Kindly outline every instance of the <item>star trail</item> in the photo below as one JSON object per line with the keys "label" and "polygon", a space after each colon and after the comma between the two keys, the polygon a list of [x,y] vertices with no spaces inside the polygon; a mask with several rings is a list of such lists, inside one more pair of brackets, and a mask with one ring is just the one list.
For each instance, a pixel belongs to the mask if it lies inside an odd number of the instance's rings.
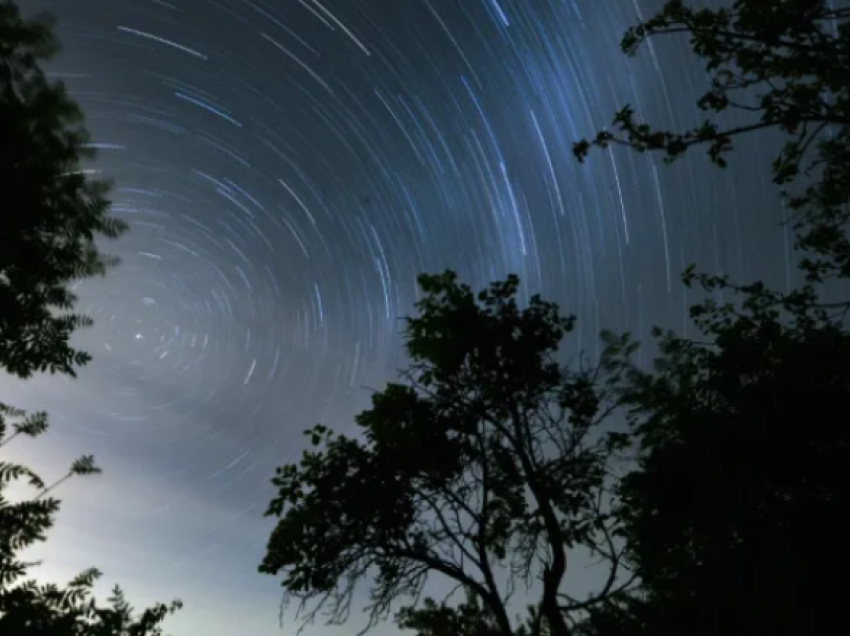
{"label": "star trail", "polygon": [[350,431],[354,415],[404,363],[399,332],[417,297],[416,274],[452,268],[474,286],[517,272],[527,293],[540,292],[579,317],[567,354],[596,354],[599,328],[630,329],[644,339],[654,324],[685,330],[688,298],[678,274],[690,261],[737,276],[789,283],[787,237],[780,229],[768,172],[774,138],[759,137],[722,172],[698,152],[674,165],[629,151],[597,152],[582,166],[572,157],[572,143],[608,124],[625,102],[658,127],[683,127],[700,121],[694,104],[708,80],[681,40],[658,40],[630,60],[618,48],[624,29],[661,7],[659,0],[22,0],[24,12],[47,9],[56,14],[63,53],[50,68],[85,109],[99,159],[91,168],[114,181],[114,214],[130,222],[131,234],[106,248],[124,260],[107,278],[79,284],[80,305],[97,323],[78,340],[95,358],[76,381],[48,378],[1,387],[24,396],[11,403],[51,412],[50,462],[92,451],[106,473],[91,485],[69,486],[48,561],[63,578],[96,564],[137,603],[181,597],[188,607],[167,626],[173,634],[277,634],[277,583],[256,573],[270,525],[263,518],[274,467],[301,454],[304,428],[320,421]]}

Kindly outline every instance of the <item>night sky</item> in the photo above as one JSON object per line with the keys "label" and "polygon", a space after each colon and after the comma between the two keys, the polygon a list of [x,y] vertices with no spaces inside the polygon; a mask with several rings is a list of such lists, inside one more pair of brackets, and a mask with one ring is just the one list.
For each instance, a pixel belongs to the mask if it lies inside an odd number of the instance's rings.
{"label": "night sky", "polygon": [[669,168],[658,157],[621,150],[595,153],[584,166],[573,160],[571,143],[610,123],[616,108],[628,102],[655,125],[680,127],[698,122],[695,103],[707,80],[681,40],[658,41],[631,61],[618,48],[623,29],[662,5],[653,0],[22,0],[25,12],[46,7],[57,14],[64,53],[51,67],[85,108],[100,153],[95,168],[115,180],[114,213],[130,222],[133,232],[108,248],[124,260],[107,278],[79,285],[80,307],[97,320],[77,341],[96,358],[76,380],[49,378],[0,384],[3,398],[14,405],[49,410],[54,428],[47,437],[14,450],[50,477],[84,451],[94,453],[106,474],[62,487],[63,512],[45,550],[44,576],[66,578],[93,564],[106,571],[105,584],[121,583],[137,603],[181,597],[188,607],[167,625],[177,635],[279,634],[277,581],[256,573],[271,524],[263,518],[274,467],[297,458],[303,447],[302,430],[318,421],[351,432],[354,415],[402,365],[399,319],[413,310],[417,273],[451,268],[476,287],[514,271],[530,293],[540,292],[580,318],[566,352],[596,354],[599,328],[630,329],[645,339],[652,324],[684,329],[687,302],[678,274],[689,261],[747,279],[762,277],[782,285],[788,283],[787,238],[780,229],[768,172],[775,140],[752,136],[725,172],[717,169],[699,152]]}

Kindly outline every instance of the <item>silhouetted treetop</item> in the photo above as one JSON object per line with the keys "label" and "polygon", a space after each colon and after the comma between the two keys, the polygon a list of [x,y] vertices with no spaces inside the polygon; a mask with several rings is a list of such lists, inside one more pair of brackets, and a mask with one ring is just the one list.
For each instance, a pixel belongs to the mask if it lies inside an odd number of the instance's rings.
{"label": "silhouetted treetop", "polygon": [[[567,635],[572,605],[591,604],[613,593],[619,583],[617,550],[612,541],[614,523],[605,506],[611,483],[611,459],[626,442],[622,435],[604,434],[598,427],[613,405],[595,386],[596,368],[566,369],[556,359],[562,339],[573,327],[573,318],[561,316],[557,306],[534,295],[525,308],[517,304],[518,278],[510,277],[476,293],[449,272],[419,279],[424,294],[415,317],[407,319],[404,338],[410,362],[399,381],[372,396],[372,407],[357,416],[358,437],[343,436],[321,425],[307,431],[312,445],[299,462],[280,467],[273,482],[278,491],[266,514],[279,517],[260,571],[281,576],[286,597],[300,600],[308,621],[320,610],[334,623],[347,620],[356,586],[369,586],[369,626],[389,615],[395,602],[410,602],[402,621],[431,621],[440,605],[415,606],[428,576],[436,575],[467,592],[493,630],[507,636],[516,630],[508,605],[518,587],[540,585],[529,636],[545,633]],[[563,586],[570,553],[579,546],[610,557],[612,577],[598,594],[578,602]]]}
{"label": "silhouetted treetop", "polygon": [[14,3],[4,0],[0,4],[0,185],[4,198],[0,211],[0,367],[23,378],[41,370],[74,374],[74,367],[88,362],[89,354],[73,349],[68,342],[73,330],[91,325],[89,317],[70,313],[76,298],[69,287],[74,281],[103,274],[117,260],[98,251],[95,238],[116,238],[128,228],[124,222],[110,216],[109,183],[92,177],[87,170],[94,155],[82,112],[61,83],[49,80],[41,65],[56,55],[59,48],[48,16],[25,20]]}

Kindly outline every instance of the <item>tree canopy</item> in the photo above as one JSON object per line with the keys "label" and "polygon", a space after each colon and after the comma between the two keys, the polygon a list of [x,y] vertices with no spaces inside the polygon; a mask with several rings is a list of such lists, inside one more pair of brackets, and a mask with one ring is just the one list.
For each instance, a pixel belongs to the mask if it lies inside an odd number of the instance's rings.
{"label": "tree canopy", "polygon": [[815,304],[816,298],[802,293],[778,303],[776,294],[758,288],[745,288],[740,306],[709,310],[695,318],[707,343],[684,340],[670,333],[659,335],[660,353],[655,370],[631,369],[621,384],[622,398],[639,451],[637,467],[620,482],[618,512],[630,566],[641,581],[640,594],[629,599],[626,626],[612,633],[647,634],[780,634],[821,633],[835,623],[841,613],[840,590],[832,583],[850,564],[840,547],[847,525],[845,512],[850,502],[850,445],[842,413],[850,399],[850,333]]}
{"label": "tree canopy", "polygon": [[[349,438],[320,425],[307,432],[313,447],[298,462],[280,467],[272,483],[279,489],[266,514],[279,517],[260,571],[281,576],[285,594],[300,601],[308,619],[323,611],[335,623],[347,619],[357,585],[369,584],[370,625],[389,614],[395,600],[410,603],[400,621],[416,627],[440,620],[440,605],[431,600],[419,611],[416,602],[430,574],[468,594],[466,618],[506,636],[518,629],[509,603],[518,589],[536,590],[526,633],[567,635],[570,610],[607,596],[621,583],[614,535],[615,521],[607,511],[614,459],[625,443],[624,436],[599,429],[612,404],[595,386],[597,369],[580,363],[574,370],[560,365],[557,355],[562,339],[573,328],[573,318],[562,316],[556,306],[535,296],[524,309],[517,304],[518,278],[495,283],[476,294],[449,272],[418,279],[424,295],[405,327],[405,344],[411,362],[399,381],[372,395],[372,408],[357,416],[358,436]],[[563,586],[572,551],[580,547],[608,557],[612,569],[606,585],[596,596],[575,603]]]}
{"label": "tree canopy", "polygon": [[[109,217],[108,182],[92,179],[83,169],[83,161],[92,158],[82,112],[60,83],[49,82],[41,65],[59,50],[49,18],[23,19],[15,3],[4,0],[0,1],[0,186],[5,197],[0,226],[0,369],[22,379],[46,370],[74,376],[74,368],[89,361],[88,353],[72,349],[68,341],[74,330],[92,323],[87,317],[71,313],[76,299],[69,286],[76,280],[102,274],[118,261],[99,252],[94,240],[98,237],[116,238],[127,229],[124,223]],[[69,478],[101,473],[92,456],[79,457],[62,477],[49,485],[31,469],[3,458],[10,442],[39,436],[48,429],[47,413],[31,413],[0,403],[0,634],[20,636],[161,636],[164,617],[180,607],[180,603],[158,604],[137,615],[117,586],[105,607],[91,596],[100,571],[88,569],[63,587],[29,578],[36,563],[22,561],[20,552],[46,539],[60,506],[54,490]],[[15,501],[9,499],[10,484],[23,481],[36,492],[32,498]]]}
{"label": "tree canopy", "polygon": [[[623,145],[641,152],[662,152],[669,164],[694,147],[705,146],[711,161],[723,168],[735,142],[761,130],[777,130],[785,136],[785,143],[771,164],[774,183],[782,189],[791,214],[788,220],[796,231],[796,247],[808,253],[800,265],[811,281],[850,276],[850,247],[845,230],[850,213],[850,59],[850,7],[821,0],[738,0],[719,8],[690,7],[681,0],[671,0],[657,14],[629,29],[621,41],[622,51],[633,57],[648,39],[667,36],[687,36],[694,56],[704,63],[710,86],[697,102],[698,109],[707,114],[703,121],[684,131],[662,130],[636,119],[634,108],[627,104],[614,117],[611,130],[599,131],[593,139],[574,143],[574,155],[583,162],[593,148]],[[735,115],[743,124],[724,125],[722,115]]]}
{"label": "tree canopy", "polygon": [[94,154],[82,111],[60,82],[50,80],[41,65],[55,56],[59,48],[48,16],[24,20],[14,2],[2,0],[0,4],[0,186],[4,197],[0,238],[0,363],[9,372],[24,378],[43,370],[75,375],[74,368],[90,360],[88,354],[70,347],[69,338],[75,329],[91,325],[89,317],[71,313],[76,298],[69,286],[76,280],[101,275],[118,261],[99,251],[95,238],[116,238],[128,228],[123,221],[110,216],[109,182],[92,177],[87,167]]}
{"label": "tree canopy", "polygon": [[[847,227],[850,184],[850,10],[813,0],[740,0],[723,9],[693,9],[672,1],[657,15],[627,31],[622,48],[630,54],[648,37],[678,33],[689,36],[694,53],[705,62],[712,88],[699,101],[700,109],[712,111],[737,110],[754,118],[751,125],[723,130],[712,119],[686,132],[657,131],[637,121],[628,106],[615,116],[616,129],[575,145],[580,159],[593,147],[619,143],[643,151],[661,151],[672,161],[694,146],[707,143],[711,160],[723,167],[733,139],[764,128],[776,128],[790,138],[772,164],[774,178],[791,209],[804,284],[788,292],[773,291],[760,282],[740,284],[725,276],[685,271],[684,283],[700,285],[709,298],[690,307],[698,335],[692,340],[659,329],[655,333],[660,352],[653,370],[633,368],[618,376],[620,394],[638,450],[638,465],[619,484],[617,510],[629,563],[641,582],[638,590],[593,608],[579,633],[596,636],[688,634],[778,634],[827,633],[843,620],[839,581],[850,563],[841,548],[850,500],[850,443],[842,414],[850,400],[850,337],[846,323],[847,303],[823,303],[824,284],[850,276]],[[625,357],[615,336],[608,335],[608,355],[622,368]],[[729,303],[716,303],[714,291],[731,291]]]}

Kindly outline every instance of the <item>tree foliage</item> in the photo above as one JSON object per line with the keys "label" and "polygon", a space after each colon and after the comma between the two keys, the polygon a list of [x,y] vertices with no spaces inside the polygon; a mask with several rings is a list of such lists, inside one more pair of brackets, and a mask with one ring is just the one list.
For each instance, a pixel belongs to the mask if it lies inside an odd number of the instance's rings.
{"label": "tree foliage", "polygon": [[[537,593],[526,634],[567,634],[571,601],[563,586],[571,552],[581,546],[609,557],[612,577],[598,595],[582,601],[589,604],[614,592],[620,582],[617,546],[612,538],[615,523],[606,508],[615,456],[626,442],[622,435],[604,432],[598,427],[613,405],[596,388],[596,369],[583,364],[574,370],[563,368],[557,356],[560,343],[573,326],[573,317],[563,317],[556,306],[535,296],[524,309],[517,304],[518,278],[497,282],[477,294],[450,272],[418,279],[424,294],[415,317],[407,319],[404,339],[411,363],[399,381],[372,395],[372,407],[357,416],[358,436],[340,435],[321,425],[307,431],[313,445],[298,462],[280,467],[273,482],[278,491],[266,514],[279,517],[260,571],[281,576],[286,598],[299,599],[309,621],[321,611],[334,623],[347,619],[354,593],[368,581],[370,625],[388,615],[395,600],[411,603],[400,619],[411,627],[437,620],[475,621],[502,635],[518,633],[509,605],[518,589]],[[441,604],[430,600],[420,609],[417,602],[429,575],[436,575],[467,593],[466,616],[445,617]]]}
{"label": "tree foliage", "polygon": [[110,216],[109,183],[92,177],[85,169],[93,154],[82,111],[60,82],[50,81],[41,65],[59,52],[49,17],[24,20],[14,2],[2,0],[0,4],[0,186],[4,197],[0,238],[0,363],[10,372],[23,378],[44,370],[74,375],[74,367],[89,361],[89,354],[73,349],[68,342],[74,330],[92,324],[88,317],[70,312],[76,299],[70,286],[76,280],[104,274],[117,260],[100,252],[95,242],[96,237],[116,238],[128,228],[124,222]]}
{"label": "tree foliage", "polygon": [[[0,242],[0,369],[23,379],[44,371],[75,375],[74,368],[90,360],[87,353],[73,349],[68,342],[73,330],[92,324],[87,317],[72,313],[76,298],[69,287],[75,280],[102,274],[118,261],[99,252],[94,240],[99,237],[115,238],[126,230],[125,223],[109,217],[108,183],[90,178],[83,170],[83,161],[92,158],[82,112],[61,84],[49,81],[40,65],[59,50],[49,17],[25,20],[12,2],[0,0],[0,183],[4,196]],[[101,572],[90,568],[63,587],[28,578],[37,563],[22,561],[20,552],[46,539],[60,505],[52,493],[69,478],[100,473],[91,455],[74,460],[66,474],[48,486],[33,470],[0,456],[0,634],[20,636],[160,636],[162,619],[181,606],[178,600],[169,606],[158,604],[136,615],[118,586],[105,607],[97,604],[91,593]],[[31,414],[0,403],[0,452],[15,438],[36,437],[48,429],[46,412]],[[16,502],[8,499],[10,484],[23,481],[36,490],[35,497]]]}
{"label": "tree foliage", "polygon": [[[483,605],[475,593],[467,590],[463,601],[451,605],[445,602],[439,603],[430,598],[426,598],[420,607],[404,607],[396,615],[397,625],[402,629],[411,631],[419,636],[448,636],[461,634],[465,636],[497,636],[503,633],[492,615]],[[549,635],[551,631],[547,623],[541,620],[539,609],[531,605],[524,616],[517,617],[514,628],[515,636],[528,636],[532,634]]]}
{"label": "tree foliage", "polygon": [[[638,590],[592,609],[578,631],[582,635],[603,636],[828,633],[844,620],[840,584],[850,562],[842,547],[850,504],[850,444],[843,414],[850,402],[850,339],[845,318],[847,303],[825,304],[822,299],[825,282],[850,277],[850,250],[846,233],[850,192],[850,10],[813,0],[739,0],[727,9],[692,9],[672,1],[657,15],[627,32],[622,48],[630,53],[649,36],[687,33],[695,54],[704,60],[712,80],[711,89],[698,103],[704,111],[738,110],[753,116],[753,125],[721,130],[712,120],[684,134],[656,130],[635,121],[629,107],[614,120],[620,134],[601,132],[594,141],[576,144],[576,154],[582,159],[591,147],[622,143],[642,151],[661,151],[672,161],[694,145],[707,144],[711,158],[722,167],[733,138],[763,128],[777,128],[789,138],[773,165],[774,178],[796,215],[794,225],[805,283],[790,292],[777,292],[760,283],[740,284],[725,276],[699,273],[691,266],[684,274],[685,285],[699,284],[708,298],[690,308],[699,339],[684,339],[671,332],[655,331],[660,353],[652,370],[630,366],[620,340],[609,333],[607,357],[619,370],[617,385],[638,449],[638,466],[620,483],[618,514],[629,563],[641,582]],[[713,300],[721,289],[731,301],[722,304]]]}
{"label": "tree foliage", "polygon": [[[680,0],[672,0],[656,15],[628,30],[621,43],[624,52],[634,56],[645,41],[656,36],[687,35],[693,52],[704,64],[711,84],[697,102],[698,109],[708,114],[702,123],[682,132],[656,129],[636,119],[634,109],[629,104],[616,114],[611,130],[602,130],[592,139],[574,143],[574,155],[583,162],[592,148],[624,145],[642,152],[661,151],[669,164],[694,146],[705,146],[712,161],[722,168],[735,140],[760,130],[779,130],[787,139],[772,163],[773,182],[783,189],[797,238],[796,247],[809,253],[801,265],[810,282],[850,275],[850,243],[846,235],[850,196],[850,7],[821,0],[737,0],[729,6],[717,8],[691,8]],[[723,113],[736,115],[745,123],[723,127],[718,118]]]}
{"label": "tree foliage", "polygon": [[[30,570],[39,564],[22,561],[18,555],[24,550],[46,539],[46,533],[52,527],[60,502],[51,495],[58,485],[73,477],[93,475],[101,472],[91,456],[83,456],[73,462],[65,475],[48,485],[33,471],[15,462],[0,461],[0,633],[18,636],[162,636],[161,622],[182,605],[177,600],[169,606],[158,604],[136,616],[120,588],[115,587],[107,606],[99,606],[91,595],[95,582],[102,574],[93,568],[81,573],[63,588],[52,583],[42,584],[28,577]],[[19,410],[0,404],[0,450],[4,450],[8,443],[19,437],[37,437],[47,429],[46,413],[27,414]],[[23,480],[38,493],[32,498],[14,502],[7,498],[9,486]]]}
{"label": "tree foliage", "polygon": [[840,617],[842,592],[833,583],[850,564],[841,546],[847,528],[846,511],[850,502],[850,440],[842,414],[850,400],[850,334],[803,290],[784,296],[753,286],[737,290],[744,296],[741,304],[709,309],[697,304],[691,312],[709,344],[684,340],[671,333],[659,334],[660,354],[655,368],[647,371],[633,367],[622,384],[622,401],[629,411],[629,425],[639,445],[639,465],[621,481],[619,511],[629,562],[642,583],[642,596],[629,600],[627,616],[640,616],[641,632],[628,620],[620,634],[781,634],[824,633]]}

